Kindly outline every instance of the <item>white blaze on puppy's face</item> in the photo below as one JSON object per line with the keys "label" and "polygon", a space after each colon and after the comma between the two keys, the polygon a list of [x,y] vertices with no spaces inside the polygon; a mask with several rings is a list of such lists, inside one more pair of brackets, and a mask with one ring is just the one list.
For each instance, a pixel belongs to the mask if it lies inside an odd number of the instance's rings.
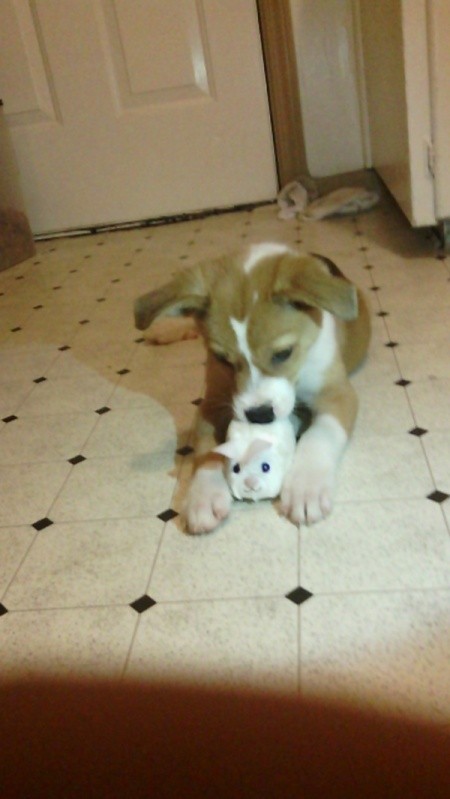
{"label": "white blaze on puppy's face", "polygon": [[295,402],[295,390],[291,383],[283,377],[276,377],[264,375],[261,370],[256,367],[253,361],[253,357],[247,337],[247,320],[242,322],[232,318],[230,322],[236,336],[237,344],[240,354],[245,360],[248,367],[249,378],[234,399],[234,411],[237,419],[245,420],[245,410],[265,405],[273,407],[275,418],[283,418],[288,416],[292,413]]}
{"label": "white blaze on puppy's face", "polygon": [[260,373],[253,363],[247,337],[247,321],[245,320],[241,322],[235,319],[231,318],[230,323],[236,337],[238,350],[247,363],[252,381],[258,381],[260,378]]}
{"label": "white blaze on puppy's face", "polygon": [[256,244],[251,246],[247,256],[243,264],[244,273],[248,274],[253,268],[256,265],[265,258],[284,254],[289,251],[289,248],[285,245],[273,242],[265,242],[267,243]]}

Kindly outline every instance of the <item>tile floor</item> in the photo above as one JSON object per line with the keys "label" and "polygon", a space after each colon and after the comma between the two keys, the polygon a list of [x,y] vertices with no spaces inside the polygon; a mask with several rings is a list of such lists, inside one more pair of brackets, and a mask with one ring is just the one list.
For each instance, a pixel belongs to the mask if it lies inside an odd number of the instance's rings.
{"label": "tile floor", "polygon": [[[159,675],[307,693],[330,692],[359,702],[386,705],[396,712],[421,713],[448,724],[450,711],[450,259],[439,257],[430,238],[410,228],[387,200],[378,209],[357,218],[305,223],[278,221],[274,206],[160,227],[41,242],[36,258],[0,274],[0,677],[40,672],[149,678]],[[237,246],[264,240],[289,242],[332,257],[371,296],[373,307],[373,343],[367,366],[354,377],[362,405],[357,428],[341,470],[335,512],[324,524],[299,531],[278,516],[271,503],[235,506],[230,520],[211,536],[189,537],[182,532],[177,511],[190,466],[189,443],[198,400],[203,391],[203,350],[199,340],[153,347],[132,327],[132,299],[198,260]]]}

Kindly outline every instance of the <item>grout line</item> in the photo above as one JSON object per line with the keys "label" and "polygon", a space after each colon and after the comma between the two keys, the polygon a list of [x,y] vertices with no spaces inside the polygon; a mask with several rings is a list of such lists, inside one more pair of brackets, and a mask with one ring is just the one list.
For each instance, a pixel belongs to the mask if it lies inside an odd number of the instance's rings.
{"label": "grout line", "polygon": [[[24,563],[32,549],[40,532],[36,531],[33,535],[29,545],[26,550],[23,556],[17,566],[10,580],[7,582],[6,587],[1,596],[1,601],[3,602],[12,584],[18,575]],[[21,525],[20,527],[22,528],[27,525]],[[2,529],[0,526],[0,531]]]}
{"label": "grout line", "polygon": [[[298,609],[307,608],[309,603],[318,598],[322,599],[326,598],[363,597],[368,596],[377,597],[432,594],[437,592],[450,594],[450,585],[442,585],[417,587],[409,586],[398,588],[363,588],[356,590],[331,590],[323,591],[311,588],[313,596],[300,605]],[[289,603],[290,601],[284,593],[269,593],[265,594],[255,594],[227,596],[219,596],[172,599],[155,599],[155,605],[142,613],[137,613],[138,618],[158,607],[168,607],[222,604],[230,603],[278,601]],[[48,613],[62,611],[87,610],[130,609],[130,602],[114,602],[110,603],[97,603],[35,607],[8,608],[8,613],[14,614],[35,613]]]}

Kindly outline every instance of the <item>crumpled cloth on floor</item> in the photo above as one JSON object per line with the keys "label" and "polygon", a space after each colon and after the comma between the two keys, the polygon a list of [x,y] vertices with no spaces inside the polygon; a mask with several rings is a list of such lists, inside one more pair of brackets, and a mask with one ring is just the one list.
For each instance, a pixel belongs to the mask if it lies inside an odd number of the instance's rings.
{"label": "crumpled cloth on floor", "polygon": [[301,181],[293,181],[286,185],[279,193],[277,199],[279,210],[278,215],[280,219],[291,219],[298,216],[305,220],[318,220],[329,216],[354,214],[368,210],[377,204],[380,198],[378,192],[360,187],[346,187],[335,190],[322,197],[317,197],[317,192],[314,188],[313,181],[309,179],[310,186],[306,187]]}

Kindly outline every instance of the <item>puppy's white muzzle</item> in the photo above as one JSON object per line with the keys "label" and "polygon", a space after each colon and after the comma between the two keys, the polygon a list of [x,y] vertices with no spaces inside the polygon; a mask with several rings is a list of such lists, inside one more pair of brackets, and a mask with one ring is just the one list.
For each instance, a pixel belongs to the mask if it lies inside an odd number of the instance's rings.
{"label": "puppy's white muzzle", "polygon": [[247,388],[235,396],[233,402],[235,418],[241,421],[247,421],[246,412],[256,409],[264,407],[273,409],[274,419],[281,419],[289,416],[293,411],[295,404],[295,391],[293,386],[285,378],[269,377],[262,376],[258,381],[251,380]]}

